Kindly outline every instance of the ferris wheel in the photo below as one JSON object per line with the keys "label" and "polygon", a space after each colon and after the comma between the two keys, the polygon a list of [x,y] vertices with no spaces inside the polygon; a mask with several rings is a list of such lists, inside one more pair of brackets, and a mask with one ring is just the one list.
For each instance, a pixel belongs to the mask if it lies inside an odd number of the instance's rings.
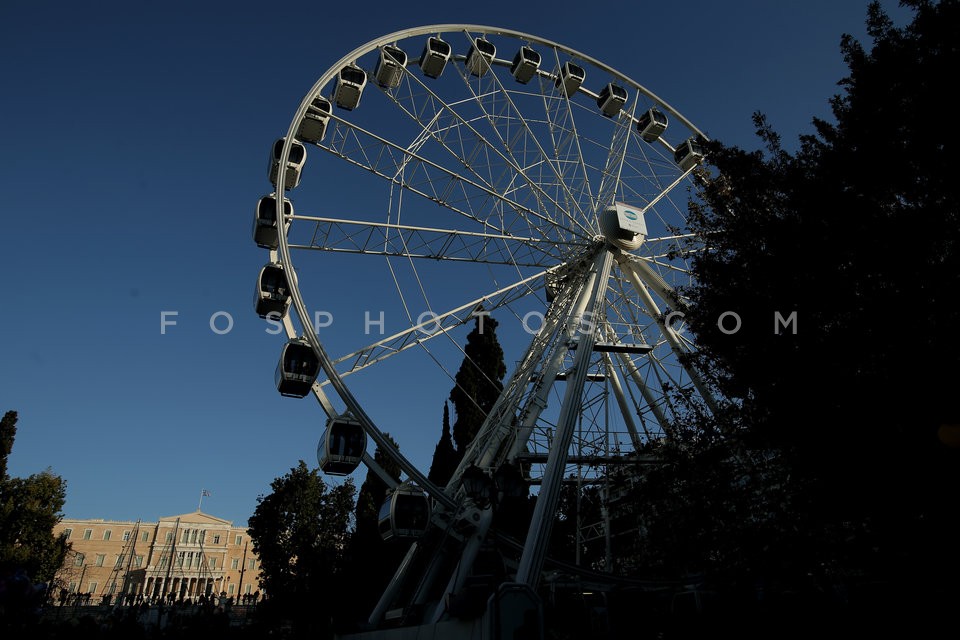
{"label": "ferris wheel", "polygon": [[[687,204],[702,155],[703,134],[675,109],[645,87],[594,58],[541,37],[484,25],[431,25],[392,33],[359,46],[328,68],[304,96],[285,133],[271,147],[267,164],[272,191],[257,201],[253,237],[270,255],[257,280],[255,306],[259,316],[281,323],[286,335],[276,371],[277,391],[288,397],[314,396],[327,418],[317,462],[326,473],[345,476],[364,463],[392,488],[379,523],[384,537],[415,541],[369,621],[376,627],[397,610],[417,610],[416,624],[438,623],[451,616],[450,596],[462,592],[480,548],[495,534],[490,507],[469,490],[473,481],[495,482],[501,493],[520,469],[522,488],[538,487],[536,506],[525,536],[513,545],[508,582],[535,591],[543,574],[547,545],[561,485],[571,477],[590,482],[608,475],[617,461],[638,460],[669,432],[680,411],[677,398],[694,397],[709,409],[716,403],[686,356],[696,351],[682,316],[684,287],[691,284],[689,259],[699,244],[686,225]],[[401,435],[398,450],[387,437],[430,389],[434,409],[453,383],[466,332],[492,317],[509,366],[501,391],[448,484],[436,487],[406,454],[409,448]],[[393,460],[405,476],[401,483],[384,472],[366,449],[370,440]],[[436,420],[409,436],[432,448],[439,432]]]}

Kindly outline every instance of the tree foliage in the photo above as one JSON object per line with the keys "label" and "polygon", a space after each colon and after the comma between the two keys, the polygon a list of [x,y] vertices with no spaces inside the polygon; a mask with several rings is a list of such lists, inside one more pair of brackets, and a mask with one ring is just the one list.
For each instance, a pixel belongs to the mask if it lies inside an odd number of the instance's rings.
{"label": "tree foliage", "polygon": [[[351,624],[366,619],[401,560],[406,549],[385,543],[379,531],[379,512],[388,495],[388,487],[376,473],[369,469],[358,493],[356,508],[356,527],[349,553],[349,576],[345,583],[351,594],[350,602],[341,611],[337,621],[347,627]],[[373,459],[390,477],[399,483],[401,476],[401,467],[378,445]],[[391,445],[398,448],[397,442],[386,432],[385,437]]]}
{"label": "tree foliage", "polygon": [[342,591],[338,585],[344,566],[344,550],[350,542],[352,530],[351,523],[354,506],[354,484],[349,478],[342,485],[331,488],[325,484],[317,469],[308,469],[303,460],[287,474],[273,481],[271,494],[258,497],[258,504],[249,522],[249,531],[255,552],[260,559],[262,587],[270,594],[269,602],[275,616],[292,620],[295,626],[306,632],[328,632],[330,619],[341,600]]}
{"label": "tree foliage", "polygon": [[449,410],[449,405],[445,401],[444,406],[441,437],[435,449],[428,475],[428,479],[438,486],[444,487],[452,476],[460,459],[454,446],[451,432]]}
{"label": "tree foliage", "polygon": [[496,334],[497,322],[491,316],[477,314],[473,331],[468,334],[462,363],[455,377],[455,385],[448,396],[454,406],[456,418],[453,428],[453,437],[458,454],[461,458],[477,433],[484,420],[502,391],[502,380],[506,373],[503,351]]}
{"label": "tree foliage", "polygon": [[13,619],[28,613],[27,607],[35,606],[38,595],[35,585],[39,583],[49,583],[60,568],[69,548],[65,535],[54,536],[53,528],[62,519],[62,510],[65,500],[66,482],[49,469],[25,478],[10,478],[7,473],[7,459],[12,450],[16,434],[18,414],[14,411],[7,411],[0,422],[0,489],[0,612],[3,624],[11,623]]}
{"label": "tree foliage", "polygon": [[[701,424],[687,451],[696,458],[717,448],[711,432],[725,436],[713,463],[697,463],[698,477],[666,479],[660,501],[678,508],[667,520],[680,518],[694,531],[715,530],[737,508],[756,508],[768,535],[738,538],[753,551],[730,549],[731,555],[758,563],[763,550],[770,566],[797,576],[814,568],[884,578],[907,576],[938,584],[954,543],[947,524],[957,521],[958,450],[946,447],[937,434],[943,425],[959,424],[960,308],[953,299],[960,290],[960,200],[956,128],[952,126],[949,79],[960,65],[960,2],[909,0],[914,17],[905,27],[896,27],[876,2],[867,9],[868,48],[848,35],[841,38],[841,51],[850,71],[831,103],[834,122],[815,118],[813,134],[802,136],[796,151],[788,151],[762,114],[754,117],[764,150],[750,151],[713,141],[706,146],[714,174],[702,173],[702,188],[692,208],[691,224],[708,242],[708,250],[695,254],[689,318],[702,355],[737,410],[712,424]],[[723,535],[691,556],[714,562],[730,538]],[[717,320],[728,311],[742,319],[740,331],[721,330]],[[733,491],[760,478],[766,483],[757,491]],[[707,524],[697,520],[689,507],[703,504]],[[764,499],[750,507],[751,496]]]}

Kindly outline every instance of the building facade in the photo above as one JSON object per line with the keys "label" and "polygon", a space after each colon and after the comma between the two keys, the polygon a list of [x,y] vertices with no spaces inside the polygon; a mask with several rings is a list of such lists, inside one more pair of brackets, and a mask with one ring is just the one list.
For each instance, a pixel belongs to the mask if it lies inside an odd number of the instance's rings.
{"label": "building facade", "polygon": [[57,578],[58,585],[71,594],[89,594],[92,605],[122,597],[151,600],[195,600],[201,595],[209,596],[223,594],[237,601],[259,593],[260,565],[245,527],[235,527],[229,522],[199,511],[162,518],[157,522],[63,519],[54,529],[54,535],[66,532],[71,549]]}

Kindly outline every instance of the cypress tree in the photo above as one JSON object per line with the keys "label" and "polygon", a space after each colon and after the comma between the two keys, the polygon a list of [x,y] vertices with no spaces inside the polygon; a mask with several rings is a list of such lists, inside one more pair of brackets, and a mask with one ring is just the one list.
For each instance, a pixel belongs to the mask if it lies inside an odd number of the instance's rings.
{"label": "cypress tree", "polygon": [[446,401],[444,404],[442,434],[434,453],[432,463],[428,475],[428,479],[439,486],[445,486],[455,470],[460,458],[455,449],[451,435],[449,411],[449,406]]}
{"label": "cypress tree", "polygon": [[478,314],[475,318],[475,326],[468,336],[464,351],[465,356],[455,377],[456,384],[450,393],[449,399],[453,403],[456,414],[456,420],[453,426],[453,439],[460,459],[476,435],[486,416],[492,408],[503,388],[502,381],[506,371],[503,350],[496,335],[497,321],[486,315]]}

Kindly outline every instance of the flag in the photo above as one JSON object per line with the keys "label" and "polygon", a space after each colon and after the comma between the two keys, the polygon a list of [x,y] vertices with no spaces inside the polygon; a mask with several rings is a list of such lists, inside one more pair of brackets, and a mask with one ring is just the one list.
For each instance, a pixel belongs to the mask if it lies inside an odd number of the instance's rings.
{"label": "flag", "polygon": [[202,497],[210,497],[211,495],[211,494],[208,490],[204,489],[202,491]]}

